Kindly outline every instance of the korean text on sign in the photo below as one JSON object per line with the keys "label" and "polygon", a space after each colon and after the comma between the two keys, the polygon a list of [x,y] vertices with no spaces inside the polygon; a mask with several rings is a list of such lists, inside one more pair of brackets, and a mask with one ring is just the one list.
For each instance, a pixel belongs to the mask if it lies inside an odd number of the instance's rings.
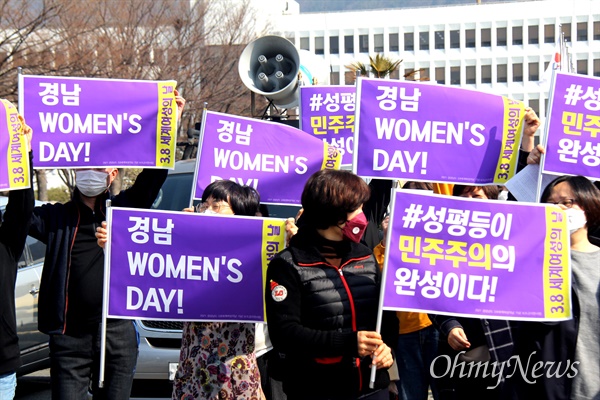
{"label": "korean text on sign", "polygon": [[558,73],[555,77],[555,81],[547,127],[547,149],[543,164],[544,172],[555,174],[564,174],[581,175],[596,179],[600,178],[600,79],[596,77]]}
{"label": "korean text on sign", "polygon": [[569,318],[569,292],[564,290],[568,285],[569,258],[563,251],[568,248],[568,233],[563,220],[564,212],[556,207],[538,204],[514,203],[459,198],[430,194],[420,194],[397,190],[392,197],[392,210],[385,256],[383,309],[425,312],[486,318],[540,320],[559,320]]}

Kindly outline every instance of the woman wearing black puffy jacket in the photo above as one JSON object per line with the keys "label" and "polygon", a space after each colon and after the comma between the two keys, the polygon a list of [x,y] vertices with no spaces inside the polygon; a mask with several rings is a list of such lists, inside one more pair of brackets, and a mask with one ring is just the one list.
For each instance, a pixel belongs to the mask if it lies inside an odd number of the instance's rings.
{"label": "woman wearing black puffy jacket", "polygon": [[[283,387],[289,400],[388,399],[389,378],[387,370],[393,363],[392,352],[379,333],[375,332],[381,280],[380,270],[369,248],[359,243],[367,223],[361,207],[370,198],[369,188],[361,178],[347,171],[324,170],[316,173],[309,179],[302,194],[303,222],[297,234],[291,239],[290,247],[277,255],[270,263],[267,274],[266,303],[270,335],[275,348],[280,354]],[[374,389],[369,389],[370,365],[375,365],[377,369]],[[391,332],[397,333],[397,325],[391,325]]]}

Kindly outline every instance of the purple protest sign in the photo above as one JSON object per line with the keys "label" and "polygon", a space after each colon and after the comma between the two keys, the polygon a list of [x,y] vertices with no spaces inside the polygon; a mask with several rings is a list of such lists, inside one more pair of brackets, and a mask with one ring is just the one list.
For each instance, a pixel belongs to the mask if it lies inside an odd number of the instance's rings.
{"label": "purple protest sign", "polygon": [[358,175],[366,177],[469,184],[503,184],[515,174],[523,125],[524,107],[523,103],[500,96],[464,89],[417,82],[360,78],[357,91],[357,113],[353,168]]}
{"label": "purple protest sign", "polygon": [[547,125],[546,152],[543,163],[543,172],[553,174],[581,175],[593,179],[600,179],[600,78],[594,77],[556,72],[553,88]]}
{"label": "purple protest sign", "polygon": [[565,213],[559,207],[537,204],[476,200],[424,193],[420,194],[398,190],[394,194],[385,259],[382,309],[411,311],[495,319],[528,320],[562,320],[571,318],[569,233],[567,229]]}
{"label": "purple protest sign", "polygon": [[21,110],[27,122],[35,132],[32,145],[36,156],[35,168],[113,167],[173,168],[175,160],[176,115],[177,111],[174,93],[176,81],[144,81],[19,75],[19,99]]}
{"label": "purple protest sign", "polygon": [[284,245],[284,220],[259,218],[216,216],[190,213],[118,208],[110,208],[108,216],[109,238],[106,261],[108,296],[107,317],[167,320],[264,322],[264,278],[268,262]]}
{"label": "purple protest sign", "polygon": [[341,165],[352,165],[352,159],[354,138],[355,86],[300,86],[300,129],[339,149],[342,156]]}
{"label": "purple protest sign", "polygon": [[260,194],[262,203],[299,205],[302,191],[307,180],[313,173],[326,168],[339,169],[341,155],[335,148],[298,129],[282,124],[207,111],[204,116],[195,175],[194,199],[201,199],[204,189],[214,180],[229,179],[241,184],[254,187]]}
{"label": "purple protest sign", "polygon": [[23,128],[22,123],[19,118],[17,108],[10,102],[4,99],[0,99],[0,191],[28,188],[30,184],[30,180],[29,159],[27,153],[27,138],[22,134]]}

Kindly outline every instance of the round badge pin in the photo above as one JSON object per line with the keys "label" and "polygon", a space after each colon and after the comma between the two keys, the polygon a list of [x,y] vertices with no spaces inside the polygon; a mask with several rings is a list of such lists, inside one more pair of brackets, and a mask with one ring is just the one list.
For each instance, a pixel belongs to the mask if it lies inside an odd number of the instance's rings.
{"label": "round badge pin", "polygon": [[274,288],[273,289],[271,293],[274,301],[279,302],[284,301],[287,296],[287,290],[284,286],[280,285],[279,285]]}

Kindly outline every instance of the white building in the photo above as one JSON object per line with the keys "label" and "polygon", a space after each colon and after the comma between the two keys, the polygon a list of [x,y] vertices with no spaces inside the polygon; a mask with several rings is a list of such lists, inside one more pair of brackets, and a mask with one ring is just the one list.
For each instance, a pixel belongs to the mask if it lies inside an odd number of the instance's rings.
{"label": "white building", "polygon": [[511,98],[526,101],[543,119],[548,94],[538,83],[554,53],[556,43],[562,32],[571,50],[575,70],[581,74],[600,76],[600,0],[541,0],[522,2],[468,5],[403,9],[326,13],[303,13],[282,15],[276,21],[273,33],[286,37],[300,49],[305,49],[320,55],[331,68],[331,84],[353,83],[353,73],[347,72],[346,65],[354,61],[368,62],[368,56],[379,53],[402,60],[399,76],[422,67],[424,75],[441,84],[454,85],[507,96]]}

